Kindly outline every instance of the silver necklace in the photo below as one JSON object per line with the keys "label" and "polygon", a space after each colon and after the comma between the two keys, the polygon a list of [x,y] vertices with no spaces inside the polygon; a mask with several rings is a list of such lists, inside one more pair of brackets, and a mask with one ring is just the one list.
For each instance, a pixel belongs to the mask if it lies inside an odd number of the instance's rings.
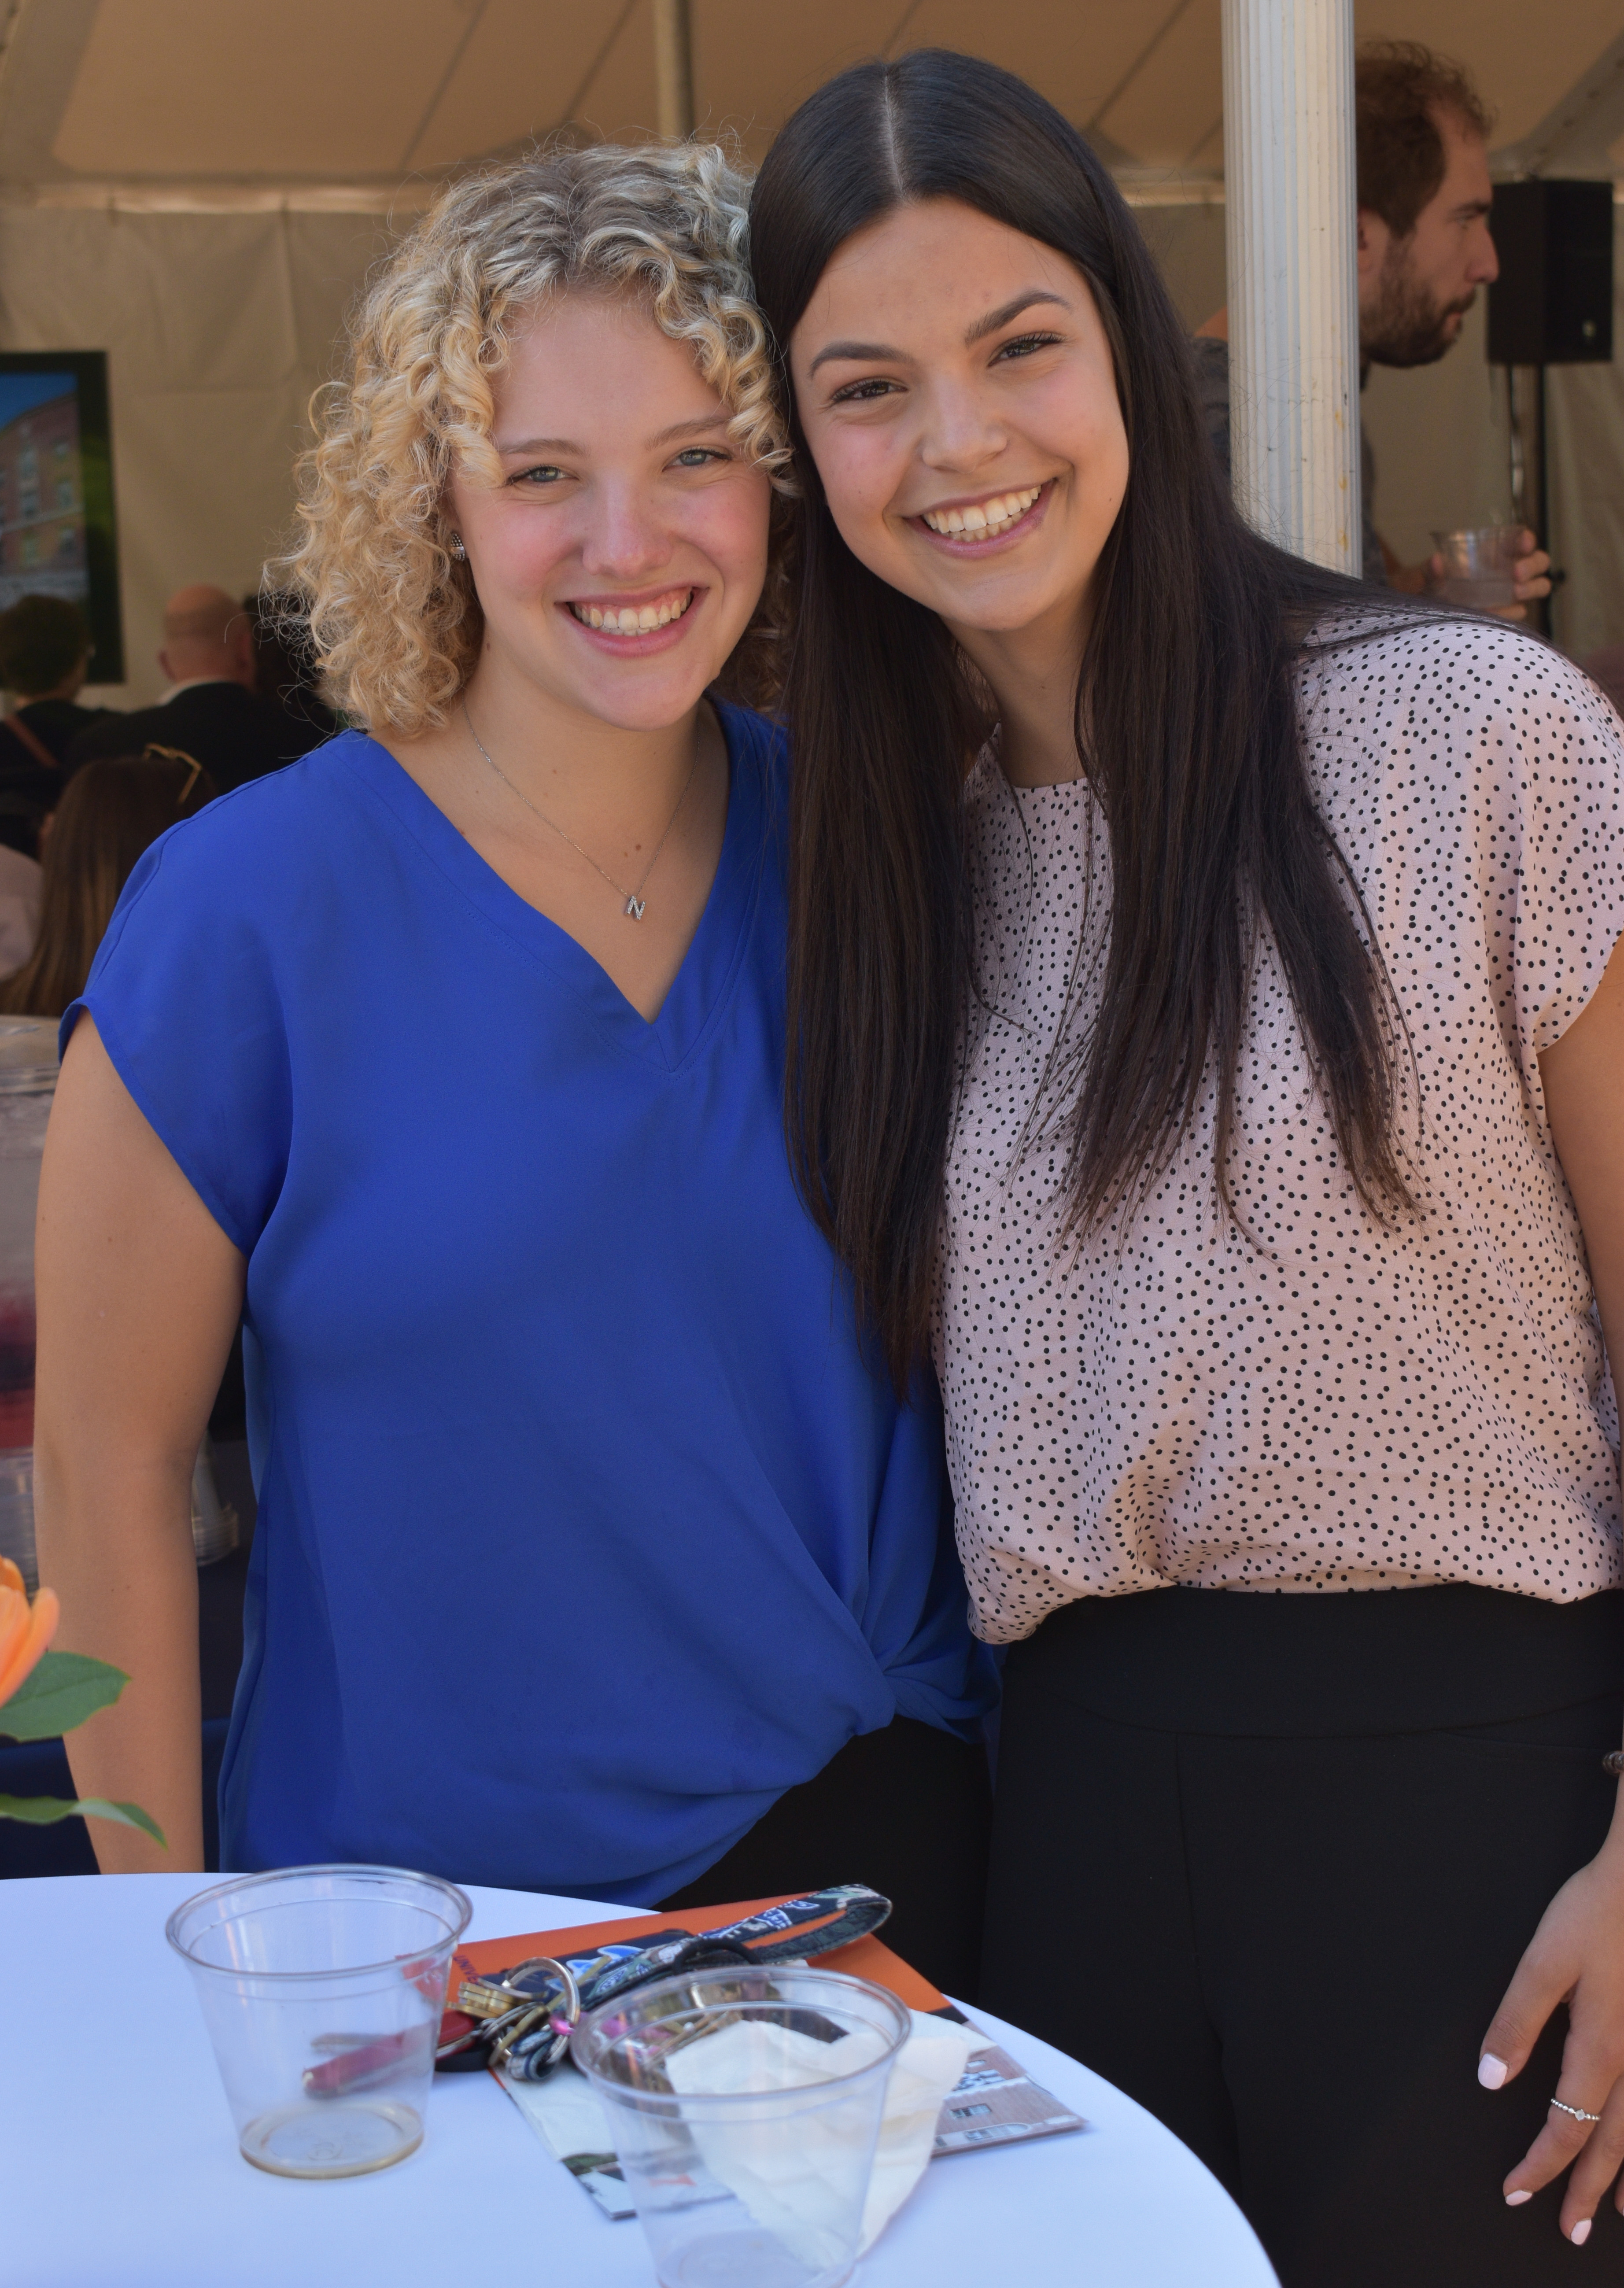
{"label": "silver necklace", "polygon": [[689,777],[665,828],[635,889],[627,893],[585,849],[534,803],[501,769],[478,736],[465,701],[461,708],[472,739],[483,759],[509,791],[591,865],[624,902],[622,912],[634,921],[641,921],[645,910],[644,890],[684,804],[697,772],[698,758],[697,740]]}

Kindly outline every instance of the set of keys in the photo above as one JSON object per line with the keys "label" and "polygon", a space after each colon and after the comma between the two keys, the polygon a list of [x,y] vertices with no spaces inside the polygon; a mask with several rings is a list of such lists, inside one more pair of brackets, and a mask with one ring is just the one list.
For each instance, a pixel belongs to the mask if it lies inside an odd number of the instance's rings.
{"label": "set of keys", "polygon": [[[582,2009],[577,1982],[569,1966],[554,1958],[530,1958],[496,1980],[468,1979],[460,1985],[453,2009],[446,2014],[436,2054],[436,2065],[476,2047],[481,2053],[477,2063],[518,2070],[518,2078],[541,2078],[561,2058]],[[458,2016],[472,2022],[464,2029],[454,2029]]]}
{"label": "set of keys", "polygon": [[698,1934],[681,1929],[656,1929],[635,1940],[607,1940],[568,1959],[532,1957],[495,1977],[466,1978],[442,2019],[435,2054],[437,2070],[458,2071],[498,2068],[516,2080],[544,2080],[562,2060],[582,2013],[662,1977],[704,1967],[801,1961],[850,1942],[878,1929],[890,1914],[890,1902],[864,1885],[840,1885],[758,1911],[721,1929]]}

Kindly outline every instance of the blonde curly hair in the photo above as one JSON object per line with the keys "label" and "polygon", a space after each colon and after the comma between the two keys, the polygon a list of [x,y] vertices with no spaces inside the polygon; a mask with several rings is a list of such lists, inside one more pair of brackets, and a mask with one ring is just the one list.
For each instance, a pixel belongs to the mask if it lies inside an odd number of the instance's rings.
{"label": "blonde curly hair", "polygon": [[698,370],[730,409],[729,438],[780,481],[788,457],[767,332],[753,301],[747,262],[748,182],[718,146],[550,149],[459,181],[446,192],[370,283],[350,322],[346,371],[311,401],[315,442],[299,462],[300,536],[267,577],[302,604],[325,695],[354,721],[409,735],[444,720],[477,659],[483,622],[467,564],[452,557],[445,494],[454,471],[498,484],[504,473],[492,445],[493,388],[515,333],[548,294],[577,287],[639,296],[666,336],[691,345]]}

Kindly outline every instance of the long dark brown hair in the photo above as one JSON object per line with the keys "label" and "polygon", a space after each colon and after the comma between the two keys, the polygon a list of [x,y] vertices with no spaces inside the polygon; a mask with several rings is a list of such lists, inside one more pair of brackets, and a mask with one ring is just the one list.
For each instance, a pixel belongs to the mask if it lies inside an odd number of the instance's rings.
{"label": "long dark brown hair", "polygon": [[[1341,1155],[1374,1212],[1408,1200],[1393,1131],[1397,1074],[1395,1015],[1360,895],[1311,797],[1293,686],[1307,632],[1375,601],[1370,591],[1270,547],[1235,512],[1201,420],[1183,330],[1129,210],[1085,139],[1033,89],[991,64],[939,50],[850,68],[808,99],[777,135],[758,178],[751,214],[754,282],[782,358],[825,266],[847,239],[903,203],[952,198],[1060,252],[1086,277],[1111,343],[1131,457],[1126,499],[1099,563],[1075,719],[1078,754],[1108,828],[1114,887],[1100,1011],[1076,1075],[1067,1180],[1072,1227],[1084,1229],[1139,1195],[1190,1125],[1210,1056],[1219,1076],[1215,1157],[1220,1188],[1235,1114],[1236,1066],[1260,924],[1272,933]],[[967,767],[987,727],[973,676],[940,618],[864,568],[839,536],[798,423],[793,431],[801,494],[792,551],[798,578],[783,702],[793,737],[786,1128],[792,1164],[811,1212],[853,1274],[859,1306],[902,1384],[927,1344],[945,1155],[956,1095],[959,1027],[971,972],[962,795]]]}
{"label": "long dark brown hair", "polygon": [[0,1011],[59,1017],[83,991],[95,955],[124,885],[141,854],[167,829],[202,808],[217,791],[209,774],[189,756],[172,749],[149,746],[139,756],[93,760],[81,767],[68,782],[42,846],[41,921],[34,951],[23,966],[0,982]]}

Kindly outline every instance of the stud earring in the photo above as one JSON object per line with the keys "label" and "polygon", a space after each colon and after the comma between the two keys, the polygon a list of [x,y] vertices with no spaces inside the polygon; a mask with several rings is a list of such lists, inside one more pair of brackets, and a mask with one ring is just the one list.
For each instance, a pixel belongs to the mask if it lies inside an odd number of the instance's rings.
{"label": "stud earring", "polygon": [[460,535],[453,534],[450,541],[450,552],[454,559],[459,561],[466,561],[467,552]]}

